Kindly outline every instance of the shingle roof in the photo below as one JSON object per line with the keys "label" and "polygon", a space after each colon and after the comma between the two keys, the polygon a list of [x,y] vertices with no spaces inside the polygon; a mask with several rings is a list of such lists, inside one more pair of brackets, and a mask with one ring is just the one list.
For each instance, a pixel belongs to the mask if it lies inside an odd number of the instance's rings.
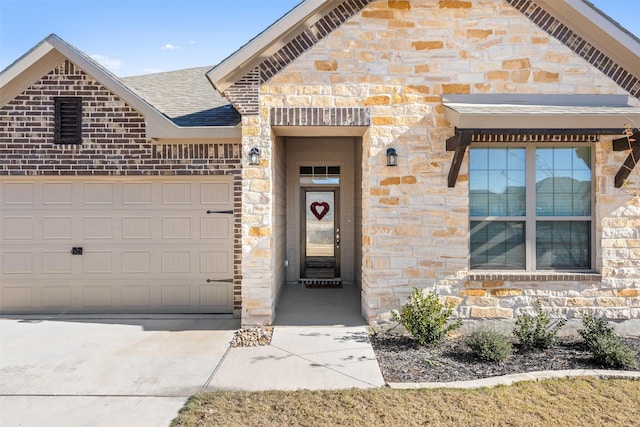
{"label": "shingle roof", "polygon": [[212,87],[205,75],[212,66],[207,66],[153,74],[120,78],[121,82],[175,123],[178,126],[188,127],[195,126],[234,126],[240,123],[240,115],[226,99]]}

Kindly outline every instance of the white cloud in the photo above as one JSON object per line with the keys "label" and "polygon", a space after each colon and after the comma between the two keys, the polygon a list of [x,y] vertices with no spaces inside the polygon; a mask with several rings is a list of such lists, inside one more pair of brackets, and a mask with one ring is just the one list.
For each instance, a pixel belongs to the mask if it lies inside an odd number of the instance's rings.
{"label": "white cloud", "polygon": [[123,62],[117,59],[110,58],[105,55],[97,54],[91,54],[91,58],[103,66],[111,71],[116,71],[122,68]]}
{"label": "white cloud", "polygon": [[177,50],[181,48],[178,46],[173,45],[168,43],[169,44],[166,44],[160,49],[165,50]]}

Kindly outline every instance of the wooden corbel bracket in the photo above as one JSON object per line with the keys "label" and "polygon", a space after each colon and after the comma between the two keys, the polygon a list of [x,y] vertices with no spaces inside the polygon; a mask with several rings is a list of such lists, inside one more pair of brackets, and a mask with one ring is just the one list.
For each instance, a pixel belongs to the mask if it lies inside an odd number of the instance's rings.
{"label": "wooden corbel bracket", "polygon": [[472,134],[469,132],[459,131],[457,128],[455,135],[446,140],[446,151],[454,151],[454,155],[448,176],[448,188],[454,188],[458,177],[461,165],[467,148],[471,144],[472,138]]}
{"label": "wooden corbel bracket", "polygon": [[614,180],[614,184],[616,188],[621,188],[625,181],[634,169],[640,158],[640,133],[634,133],[633,135],[613,140],[612,145],[613,151],[623,151],[631,149],[631,153],[628,155],[623,164],[617,173]]}

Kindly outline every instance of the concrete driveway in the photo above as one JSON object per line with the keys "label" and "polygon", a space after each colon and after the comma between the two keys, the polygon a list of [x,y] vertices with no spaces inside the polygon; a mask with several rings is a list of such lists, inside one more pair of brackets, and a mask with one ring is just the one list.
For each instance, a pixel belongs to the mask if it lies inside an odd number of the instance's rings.
{"label": "concrete driveway", "polygon": [[155,317],[147,319],[110,318],[0,318],[0,425],[5,426],[160,426],[169,424],[190,395],[207,388],[215,370],[227,350],[234,333],[239,327],[239,320],[230,318],[185,316],[181,317]]}

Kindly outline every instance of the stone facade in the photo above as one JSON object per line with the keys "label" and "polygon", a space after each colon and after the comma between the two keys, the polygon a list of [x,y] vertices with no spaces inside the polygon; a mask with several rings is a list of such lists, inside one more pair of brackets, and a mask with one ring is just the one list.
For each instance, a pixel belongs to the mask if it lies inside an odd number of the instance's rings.
{"label": "stone facade", "polygon": [[[559,316],[580,317],[587,313],[601,314],[612,319],[640,319],[640,215],[637,177],[633,174],[625,190],[614,189],[613,178],[627,154],[613,152],[608,136],[593,144],[596,159],[595,188],[596,275],[547,274],[521,278],[506,273],[487,278],[469,271],[469,193],[466,157],[455,188],[447,188],[447,177],[452,155],[445,150],[445,142],[455,131],[444,117],[443,94],[628,94],[613,79],[540,27],[506,1],[483,0],[469,1],[416,0],[412,1],[373,1],[260,86],[258,115],[243,117],[243,147],[259,147],[263,154],[261,167],[243,171],[243,202],[246,210],[260,202],[261,212],[243,219],[243,256],[250,261],[243,266],[247,297],[242,320],[247,323],[271,323],[274,301],[277,286],[272,271],[281,268],[269,262],[277,258],[272,218],[277,214],[271,199],[273,184],[273,134],[270,126],[272,109],[365,108],[370,111],[371,125],[362,136],[362,164],[358,166],[362,181],[362,311],[370,322],[382,320],[402,304],[413,287],[435,290],[455,304],[460,318],[512,318],[520,312],[531,310],[533,300],[539,300]],[[399,154],[398,168],[386,167],[385,150],[393,146]]]}
{"label": "stone facade", "polygon": [[[67,60],[53,69],[6,105],[0,109],[0,176],[21,176],[25,175],[44,176],[69,176],[74,175],[97,176],[124,176],[219,175],[234,176],[234,221],[236,225],[234,234],[234,310],[239,312],[241,308],[241,267],[242,259],[240,242],[241,202],[241,149],[239,144],[229,143],[185,143],[157,144],[146,136],[145,117],[138,112],[73,63]],[[54,98],[58,96],[82,97],[82,144],[59,145],[53,143],[54,129]]]}

